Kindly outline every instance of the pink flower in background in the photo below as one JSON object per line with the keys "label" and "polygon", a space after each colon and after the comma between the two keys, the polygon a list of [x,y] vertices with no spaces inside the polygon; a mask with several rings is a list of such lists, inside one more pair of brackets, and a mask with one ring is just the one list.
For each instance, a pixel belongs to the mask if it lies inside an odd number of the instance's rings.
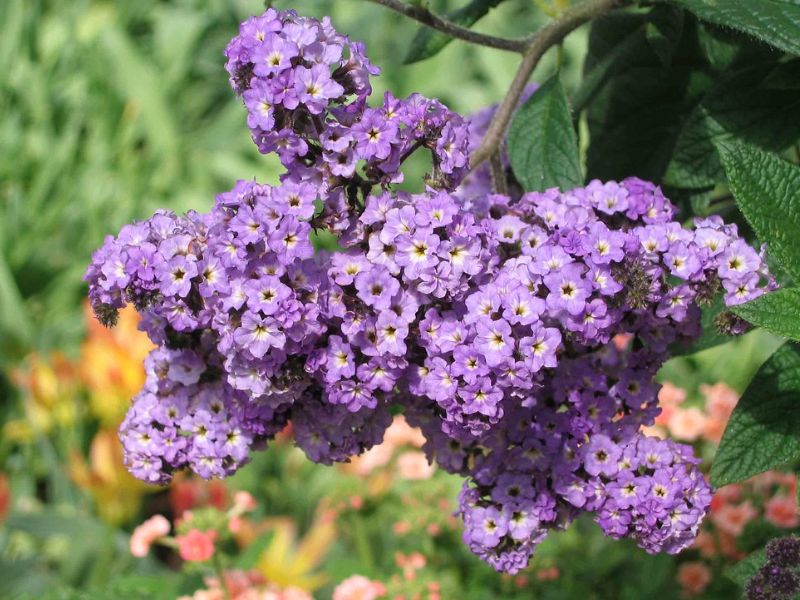
{"label": "pink flower in background", "polygon": [[765,518],[770,522],[777,526],[788,529],[792,529],[800,525],[800,516],[798,516],[797,505],[794,497],[780,495],[769,499],[765,505]]}
{"label": "pink flower in background", "polygon": [[360,575],[354,575],[343,581],[337,586],[333,593],[332,600],[376,600],[386,593],[385,587],[379,582],[373,581]]}
{"label": "pink flower in background", "polygon": [[341,467],[347,471],[362,477],[366,477],[376,469],[388,464],[392,457],[394,452],[394,445],[385,442],[379,445],[374,446],[369,450],[358,456],[352,457],[350,463],[345,464]]}
{"label": "pink flower in background", "polygon": [[425,443],[425,439],[420,429],[415,427],[410,426],[402,415],[394,416],[393,424],[387,430],[384,437],[384,443],[388,443],[397,446],[409,445],[419,448]]}
{"label": "pink flower in background", "polygon": [[169,522],[163,515],[155,515],[138,526],[134,531],[130,540],[130,550],[132,555],[138,557],[143,557],[147,555],[152,544],[159,538],[168,535],[171,527]]}
{"label": "pink flower in background", "polygon": [[656,425],[666,425],[678,406],[686,400],[686,391],[666,381],[659,391],[658,396],[661,413],[655,420]]}
{"label": "pink flower in background", "polygon": [[435,472],[435,466],[429,463],[424,453],[420,451],[409,451],[400,455],[397,460],[397,465],[398,473],[401,478],[411,480],[422,480],[429,479]]}
{"label": "pink flower in background", "polygon": [[717,554],[717,545],[713,536],[709,531],[702,529],[698,534],[691,548],[697,549],[704,558],[711,558]]}
{"label": "pink flower in background", "polygon": [[686,409],[678,408],[673,411],[667,423],[667,427],[671,436],[678,440],[691,442],[696,440],[703,434],[706,425],[707,417],[699,408],[692,407]]}
{"label": "pink flower in background", "polygon": [[235,493],[233,501],[233,508],[235,511],[240,513],[252,511],[257,507],[257,503],[254,497],[249,493],[245,491],[239,491]]}
{"label": "pink flower in background", "polygon": [[758,516],[758,512],[753,506],[749,500],[738,505],[726,504],[711,514],[711,519],[719,529],[734,536],[739,536],[743,531],[746,524]]}
{"label": "pink flower in background", "polygon": [[201,531],[197,529],[192,529],[186,534],[175,537],[178,544],[179,553],[182,559],[192,562],[202,562],[210,559],[213,555],[215,550],[214,543],[216,536],[216,531],[212,530],[208,531]]}
{"label": "pink flower in background", "polygon": [[678,581],[682,589],[682,596],[689,597],[695,596],[703,592],[711,582],[712,576],[710,569],[703,562],[688,562],[680,565],[677,576]]}
{"label": "pink flower in background", "polygon": [[719,443],[728,421],[738,401],[739,397],[735,390],[723,383],[718,383],[714,385],[700,385],[700,392],[706,397],[706,410],[708,417],[705,427],[704,433],[704,437],[708,440],[715,443]]}

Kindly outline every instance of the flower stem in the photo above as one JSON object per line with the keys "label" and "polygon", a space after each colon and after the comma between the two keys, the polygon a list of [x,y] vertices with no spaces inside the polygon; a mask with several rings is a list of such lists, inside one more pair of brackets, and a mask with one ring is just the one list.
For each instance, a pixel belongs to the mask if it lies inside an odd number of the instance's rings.
{"label": "flower stem", "polygon": [[367,0],[384,6],[452,37],[475,44],[502,50],[516,52],[521,52],[525,49],[526,41],[522,39],[518,40],[498,37],[476,32],[452,22],[432,12],[427,8],[419,5],[409,4],[401,0]]}
{"label": "flower stem", "polygon": [[558,18],[553,20],[533,34],[527,39],[521,62],[507,93],[497,110],[478,149],[473,154],[470,160],[470,168],[473,170],[497,153],[500,145],[505,136],[510,120],[514,113],[531,74],[547,50],[554,45],[559,43],[572,31],[588,21],[627,3],[627,0],[589,0],[573,7]]}

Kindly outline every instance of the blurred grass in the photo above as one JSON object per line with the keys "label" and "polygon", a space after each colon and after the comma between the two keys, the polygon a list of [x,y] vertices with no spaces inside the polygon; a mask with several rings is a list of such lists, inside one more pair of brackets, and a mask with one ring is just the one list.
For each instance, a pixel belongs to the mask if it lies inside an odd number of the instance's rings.
{"label": "blurred grass", "polygon": [[[155,208],[206,210],[215,194],[230,188],[236,179],[257,177],[264,182],[276,181],[279,170],[275,160],[260,156],[249,139],[242,108],[228,87],[222,51],[244,17],[262,11],[261,0],[114,0],[3,0],[0,4],[0,294],[0,367],[7,367],[31,350],[74,349],[84,330],[78,307],[86,289],[80,280],[94,248],[126,222],[147,217]],[[468,112],[499,99],[514,73],[515,56],[454,41],[437,57],[409,67],[400,64],[418,25],[364,0],[279,0],[274,6],[316,16],[330,14],[339,30],[366,41],[373,61],[384,69],[375,86],[378,94],[389,88],[398,96],[416,91],[440,97],[454,109]],[[480,28],[519,36],[537,27],[544,17],[529,0],[509,0],[480,23]],[[586,41],[582,33],[568,40],[563,69],[567,81],[577,81],[580,55]],[[438,11],[459,5],[455,0],[433,2]],[[540,68],[544,74],[554,69],[554,56]]]}

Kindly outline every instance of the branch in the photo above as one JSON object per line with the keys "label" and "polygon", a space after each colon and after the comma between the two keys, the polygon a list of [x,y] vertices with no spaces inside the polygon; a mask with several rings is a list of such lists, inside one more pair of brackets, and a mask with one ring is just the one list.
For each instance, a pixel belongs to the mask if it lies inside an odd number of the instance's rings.
{"label": "branch", "polygon": [[522,60],[509,89],[505,97],[496,112],[479,147],[470,158],[470,169],[474,170],[497,152],[505,136],[508,126],[531,74],[547,50],[554,45],[559,43],[572,31],[584,23],[613,9],[626,4],[628,0],[589,0],[571,8],[560,17],[550,22],[526,39]]}
{"label": "branch", "polygon": [[521,53],[525,51],[528,42],[523,39],[517,40],[482,34],[460,26],[435,14],[422,6],[409,4],[401,0],[367,0],[369,1],[384,6],[454,38],[457,38],[475,44],[502,50]]}

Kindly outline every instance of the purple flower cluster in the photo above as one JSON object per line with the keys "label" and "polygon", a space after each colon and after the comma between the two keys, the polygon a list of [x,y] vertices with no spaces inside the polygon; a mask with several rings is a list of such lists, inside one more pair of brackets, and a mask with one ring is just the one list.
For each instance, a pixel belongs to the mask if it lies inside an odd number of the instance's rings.
{"label": "purple flower cluster", "polygon": [[[674,208],[655,185],[633,178],[620,182],[596,182],[571,190],[497,196],[474,179],[468,191],[454,187],[466,168],[467,122],[435,102],[416,95],[402,102],[387,96],[381,109],[366,108],[371,68],[360,46],[337,34],[328,23],[271,10],[245,23],[227,51],[232,84],[243,94],[256,140],[280,154],[288,170],[277,187],[243,181],[218,198],[211,212],[180,217],[164,212],[124,228],[97,251],[86,274],[92,306],[100,319],[112,324],[117,310],[130,301],[142,313],[143,327],[158,347],[148,359],[146,388],[136,397],[120,432],[128,467],[141,479],[163,483],[183,467],[209,478],[231,474],[291,420],[297,443],[315,463],[342,462],[380,442],[393,412],[400,410],[426,434],[425,450],[443,469],[466,477],[459,508],[468,547],[500,571],[515,572],[524,566],[547,531],[565,526],[581,512],[591,511],[609,536],[634,538],[648,552],[676,552],[689,544],[708,505],[710,491],[688,448],[640,435],[658,413],[655,373],[669,356],[669,347],[699,335],[699,307],[723,292],[728,305],[747,301],[773,285],[762,257],[717,218],[698,220],[690,230],[673,221]],[[412,195],[392,189],[404,157],[419,146],[434,152],[434,169],[424,193]],[[338,234],[339,253],[315,252],[311,243],[317,227]],[[341,165],[365,160],[361,173]]]}
{"label": "purple flower cluster", "polygon": [[363,44],[351,41],[333,29],[328,18],[322,21],[298,16],[295,12],[269,9],[263,15],[248,19],[226,49],[231,85],[241,95],[248,112],[247,124],[261,153],[277,152],[287,170],[286,178],[314,183],[325,209],[319,220],[329,226],[346,218],[353,198],[347,187],[402,182],[401,163],[418,148],[426,148],[432,153],[433,169],[428,182],[436,187],[453,188],[467,172],[469,141],[464,119],[437,101],[415,94],[402,101],[387,93],[379,107],[368,107],[367,100],[372,91],[370,77],[380,73],[366,58]]}

